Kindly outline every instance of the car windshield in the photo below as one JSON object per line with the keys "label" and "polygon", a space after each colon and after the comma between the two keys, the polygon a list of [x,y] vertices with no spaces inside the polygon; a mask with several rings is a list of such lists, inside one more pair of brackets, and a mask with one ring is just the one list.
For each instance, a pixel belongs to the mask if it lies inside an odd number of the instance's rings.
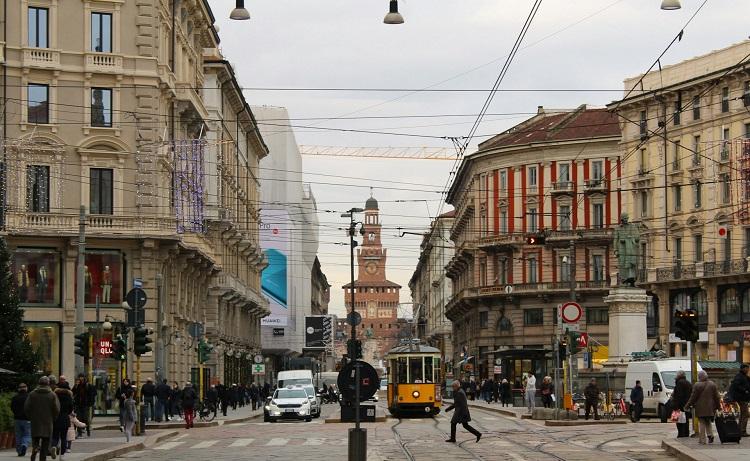
{"label": "car windshield", "polygon": [[275,399],[290,399],[307,398],[306,392],[302,389],[278,389]]}
{"label": "car windshield", "polygon": [[387,379],[382,379],[380,383],[380,387],[382,388],[386,388],[387,386]]}
{"label": "car windshield", "polygon": [[307,385],[311,384],[311,380],[308,378],[299,378],[297,379],[289,379],[279,380],[279,385],[280,387],[284,387],[298,385]]}
{"label": "car windshield", "polygon": [[308,396],[312,397],[316,396],[316,393],[313,387],[304,387],[304,389]]}
{"label": "car windshield", "polygon": [[[663,371],[661,375],[664,386],[668,389],[674,389],[677,371]],[[691,381],[690,377],[690,373],[686,373],[686,377],[689,383]]]}

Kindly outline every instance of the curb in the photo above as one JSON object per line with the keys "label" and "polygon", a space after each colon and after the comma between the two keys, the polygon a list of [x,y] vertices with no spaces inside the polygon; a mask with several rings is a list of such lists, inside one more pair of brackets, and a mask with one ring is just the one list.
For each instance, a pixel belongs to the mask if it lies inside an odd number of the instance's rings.
{"label": "curb", "polygon": [[683,461],[715,461],[715,459],[700,453],[696,453],[688,447],[676,441],[663,439],[662,442],[661,447],[668,453]]}
{"label": "curb", "polygon": [[112,448],[100,450],[90,454],[82,459],[82,461],[105,461],[133,451],[139,451],[154,445],[164,439],[172,437],[179,433],[176,431],[171,431],[144,438],[146,439],[135,444],[125,444],[116,446]]}
{"label": "curb", "polygon": [[560,427],[573,426],[614,425],[623,425],[627,424],[627,420],[559,420],[545,420],[544,422],[545,426],[555,426]]}
{"label": "curb", "polygon": [[510,410],[506,410],[501,407],[500,408],[486,407],[485,406],[468,403],[469,408],[475,408],[492,412],[501,414],[505,416],[516,418],[523,418],[524,415],[519,416],[519,414],[514,411]]}

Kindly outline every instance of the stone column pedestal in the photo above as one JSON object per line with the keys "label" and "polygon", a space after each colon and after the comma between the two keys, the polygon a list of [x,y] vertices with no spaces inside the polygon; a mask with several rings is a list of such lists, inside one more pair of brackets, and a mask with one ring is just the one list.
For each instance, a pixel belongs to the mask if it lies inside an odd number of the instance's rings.
{"label": "stone column pedestal", "polygon": [[631,352],[644,352],[647,347],[647,307],[651,301],[651,297],[647,295],[645,290],[632,287],[611,287],[609,295],[604,298],[604,302],[609,306],[609,347],[608,362],[621,362],[631,360]]}

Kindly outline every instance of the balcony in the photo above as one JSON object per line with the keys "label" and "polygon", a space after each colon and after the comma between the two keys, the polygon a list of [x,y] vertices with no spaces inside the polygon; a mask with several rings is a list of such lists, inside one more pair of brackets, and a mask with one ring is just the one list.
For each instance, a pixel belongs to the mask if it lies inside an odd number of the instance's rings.
{"label": "balcony", "polygon": [[119,55],[108,53],[91,52],[85,54],[85,71],[93,73],[106,73],[119,74],[123,72],[123,58]]}
{"label": "balcony", "polygon": [[602,227],[598,228],[569,230],[564,230],[548,231],[547,240],[549,242],[561,241],[567,244],[570,240],[583,241],[612,241],[614,230],[613,228],[607,228]]}
{"label": "balcony", "polygon": [[494,248],[513,247],[525,244],[525,234],[519,233],[507,233],[503,234],[495,235],[480,238],[477,244],[477,248]]}
{"label": "balcony", "polygon": [[704,263],[704,276],[706,277],[745,274],[748,273],[748,259],[740,259],[738,260],[731,260],[716,262]]}
{"label": "balcony", "polygon": [[673,267],[668,267],[658,268],[656,272],[656,282],[689,279],[696,278],[696,264],[684,265],[680,263],[676,263]]}
{"label": "balcony", "polygon": [[748,274],[748,259],[739,259],[716,262],[698,262],[694,264],[684,265],[676,262],[673,266],[656,268],[655,282],[666,282],[697,279],[703,278]]}
{"label": "balcony", "polygon": [[585,181],[584,192],[589,194],[598,193],[607,193],[608,189],[607,181],[603,178],[596,179],[590,179]]}
{"label": "balcony", "polygon": [[[104,215],[87,215],[86,230],[87,235],[116,237],[139,237],[145,235],[160,237],[172,237],[177,238],[175,217],[151,217]],[[6,230],[9,234],[38,235],[78,235],[79,229],[79,215],[72,213],[38,213],[9,211],[6,215]]]}
{"label": "balcony", "polygon": [[574,195],[574,186],[573,182],[569,181],[557,181],[552,183],[552,187],[551,192],[554,195]]}
{"label": "balcony", "polygon": [[61,51],[43,48],[25,48],[23,51],[23,66],[25,67],[51,69],[60,69],[60,52]]}
{"label": "balcony", "polygon": [[256,315],[261,318],[271,314],[268,301],[258,293],[232,274],[222,271],[219,275],[215,276],[212,290],[226,301],[245,306],[251,314]]}

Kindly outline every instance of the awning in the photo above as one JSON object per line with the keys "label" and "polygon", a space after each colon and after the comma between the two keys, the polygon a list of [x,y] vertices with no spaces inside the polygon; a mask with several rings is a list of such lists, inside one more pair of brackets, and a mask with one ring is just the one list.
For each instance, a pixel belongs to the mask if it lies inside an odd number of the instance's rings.
{"label": "awning", "polygon": [[498,350],[490,352],[495,358],[510,359],[540,359],[545,358],[548,354],[552,354],[554,351],[547,349],[529,349],[521,348],[519,349],[508,349]]}

